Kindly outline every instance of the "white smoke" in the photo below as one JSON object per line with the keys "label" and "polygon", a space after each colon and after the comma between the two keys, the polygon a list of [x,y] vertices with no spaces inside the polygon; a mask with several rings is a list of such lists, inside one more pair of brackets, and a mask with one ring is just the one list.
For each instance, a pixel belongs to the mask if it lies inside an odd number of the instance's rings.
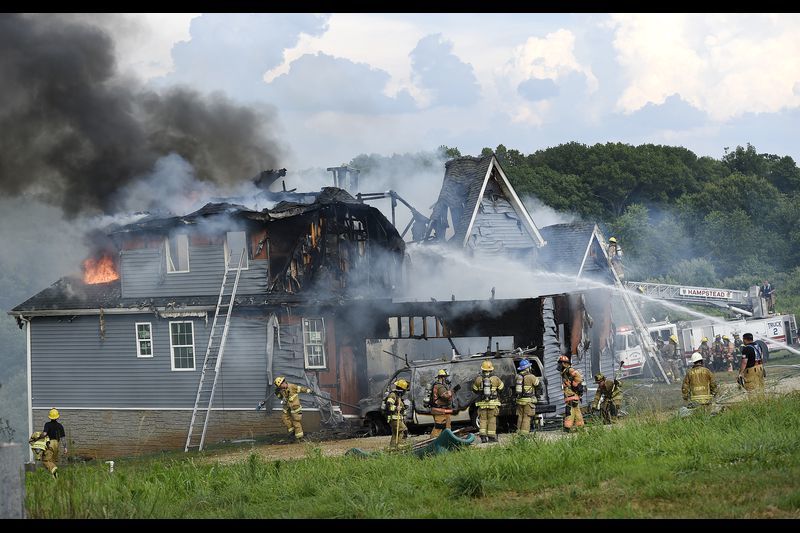
{"label": "white smoke", "polygon": [[577,213],[568,213],[557,211],[539,200],[538,198],[532,195],[525,195],[520,199],[536,225],[540,229],[550,225],[576,222],[581,220],[581,216]]}

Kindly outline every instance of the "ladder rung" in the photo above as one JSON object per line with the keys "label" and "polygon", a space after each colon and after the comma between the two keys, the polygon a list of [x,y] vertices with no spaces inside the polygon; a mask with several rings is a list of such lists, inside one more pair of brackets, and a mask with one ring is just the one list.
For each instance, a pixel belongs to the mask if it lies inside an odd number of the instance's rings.
{"label": "ladder rung", "polygon": [[[212,325],[212,332],[209,336],[209,340],[200,378],[193,413],[188,432],[185,450],[192,448],[202,449],[216,383],[217,376],[216,369],[217,363],[221,363],[227,331],[235,301],[235,297],[242,268],[226,269],[224,274],[218,302]],[[199,444],[191,444],[191,440],[195,427],[201,425],[203,426]],[[206,383],[206,373],[214,367],[214,377],[211,383],[210,390],[203,390]],[[216,329],[220,316],[221,308],[225,308],[225,328],[220,330]],[[236,275],[230,287],[230,293],[225,293],[228,286],[228,272],[236,270]],[[238,265],[241,266],[245,252],[243,249]],[[205,412],[203,420],[198,419],[198,414],[203,411]],[[215,339],[220,340],[215,350],[213,350]],[[201,403],[208,405],[204,409],[200,407]],[[227,302],[223,302],[223,298],[229,298]]]}

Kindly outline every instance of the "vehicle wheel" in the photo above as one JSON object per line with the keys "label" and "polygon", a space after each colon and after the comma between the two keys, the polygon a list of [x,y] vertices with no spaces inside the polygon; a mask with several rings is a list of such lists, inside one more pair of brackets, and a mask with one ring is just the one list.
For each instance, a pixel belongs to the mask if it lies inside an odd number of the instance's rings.
{"label": "vehicle wheel", "polygon": [[382,436],[390,434],[390,429],[388,425],[382,418],[377,415],[373,415],[368,418],[369,436]]}
{"label": "vehicle wheel", "polygon": [[481,421],[480,422],[480,417],[478,409],[474,407],[470,408],[470,421],[472,426],[479,430]]}

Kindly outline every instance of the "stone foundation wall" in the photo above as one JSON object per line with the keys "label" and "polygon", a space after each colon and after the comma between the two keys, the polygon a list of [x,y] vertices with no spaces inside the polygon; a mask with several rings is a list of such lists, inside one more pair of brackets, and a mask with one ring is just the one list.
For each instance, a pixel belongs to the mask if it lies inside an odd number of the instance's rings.
{"label": "stone foundation wall", "polygon": [[[145,454],[168,450],[184,450],[192,410],[79,410],[59,409],[61,423],[65,428],[70,455],[99,459],[108,459],[125,456]],[[212,411],[205,439],[206,446],[228,440],[274,436],[283,437],[287,435],[287,431],[281,420],[281,411]],[[320,426],[319,412],[303,410],[303,427],[306,433],[318,430]],[[49,409],[33,409],[34,431],[41,430],[48,417]],[[194,429],[202,433],[202,424]]]}

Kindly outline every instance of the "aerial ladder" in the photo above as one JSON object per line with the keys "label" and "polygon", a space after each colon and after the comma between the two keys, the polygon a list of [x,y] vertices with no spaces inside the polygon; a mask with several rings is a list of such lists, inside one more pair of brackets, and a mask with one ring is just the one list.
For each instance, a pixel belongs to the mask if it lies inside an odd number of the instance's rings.
{"label": "aerial ladder", "polygon": [[624,306],[630,315],[635,333],[639,340],[645,359],[645,364],[655,365],[657,371],[651,368],[653,375],[659,374],[666,384],[670,384],[670,378],[665,370],[661,355],[649,333],[640,312],[640,310],[633,300],[633,296],[625,288],[626,284],[622,282],[617,271],[617,267],[607,255],[608,243],[601,242],[603,250],[610,267],[610,271],[613,277],[614,285],[618,290]]}
{"label": "aerial ladder", "polygon": [[763,318],[768,316],[766,300],[759,295],[759,286],[751,286],[748,291],[714,288],[628,281],[625,285],[630,291],[637,291],[645,296],[652,298],[674,301],[689,304],[710,306],[725,309],[733,313],[755,318]]}

